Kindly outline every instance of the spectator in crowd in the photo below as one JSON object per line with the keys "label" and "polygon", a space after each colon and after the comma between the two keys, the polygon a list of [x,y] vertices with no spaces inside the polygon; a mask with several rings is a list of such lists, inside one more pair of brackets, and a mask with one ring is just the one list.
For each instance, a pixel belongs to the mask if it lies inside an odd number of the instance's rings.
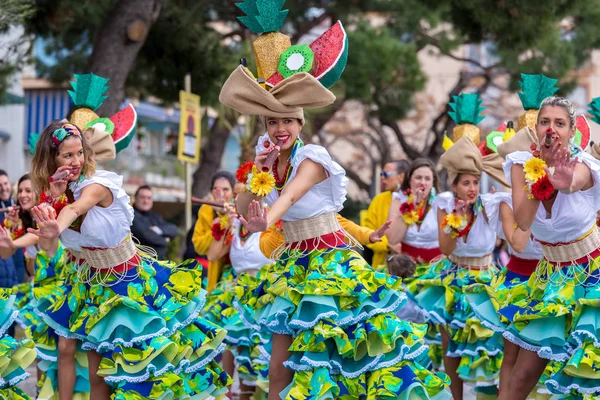
{"label": "spectator in crowd", "polygon": [[156,250],[158,258],[162,260],[166,259],[166,250],[169,242],[179,234],[176,225],[165,221],[159,214],[152,212],[153,202],[152,188],[146,184],[138,188],[136,192],[133,206],[135,215],[131,229],[133,236],[137,238],[141,244],[151,247]]}
{"label": "spectator in crowd", "polygon": [[[8,286],[2,286],[9,283],[14,279],[14,284],[25,282],[25,261],[24,254],[21,250],[14,253],[11,261],[3,260],[0,261],[0,283],[0,287],[12,287],[12,285]],[[0,169],[0,209],[4,209],[18,204],[11,194],[12,189],[8,175],[6,171]],[[0,223],[3,221],[7,214],[6,212],[0,212]],[[10,269],[12,273],[5,269],[6,268]]]}
{"label": "spectator in crowd", "polygon": [[[398,190],[410,165],[407,160],[395,160],[385,164],[381,173],[380,172],[381,193],[374,197],[367,211],[365,222],[365,227],[375,230],[387,221],[389,209],[392,202],[392,193]],[[390,252],[394,254],[399,253],[400,244],[393,246],[389,246],[387,237],[383,236],[381,242],[371,244],[366,247],[374,253],[370,262],[373,268],[380,271],[385,271],[386,260]],[[364,258],[368,257],[367,251]]]}

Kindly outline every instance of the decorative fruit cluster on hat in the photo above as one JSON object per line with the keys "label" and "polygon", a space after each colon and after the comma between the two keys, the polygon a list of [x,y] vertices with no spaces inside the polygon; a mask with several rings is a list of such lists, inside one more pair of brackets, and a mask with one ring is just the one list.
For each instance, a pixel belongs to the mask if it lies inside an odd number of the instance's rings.
{"label": "decorative fruit cluster on hat", "polygon": [[449,115],[457,124],[453,131],[453,138],[451,139],[445,136],[442,146],[446,152],[439,161],[448,171],[450,183],[454,181],[457,176],[463,173],[480,176],[483,170],[494,179],[504,185],[509,186],[502,169],[502,158],[494,151],[488,151],[485,141],[480,144],[481,131],[477,124],[486,118],[480,114],[484,111],[481,99],[478,94],[467,94],[463,93],[457,96],[453,96],[453,100],[449,105],[452,110]]}
{"label": "decorative fruit cluster on hat", "polygon": [[[110,117],[101,117],[95,112],[108,96],[104,94],[108,88],[108,79],[92,74],[75,74],[71,85],[73,89],[68,91],[77,109],[72,113],[70,121],[80,129],[94,150],[97,160],[114,159],[117,153],[126,148],[130,143],[135,135],[137,123],[137,114],[134,107],[130,104],[119,112]],[[110,149],[113,142],[114,150]]]}
{"label": "decorative fruit cluster on hat", "polygon": [[[74,74],[74,81],[70,82],[73,89],[68,92],[74,104],[77,108],[71,115],[70,122],[80,130],[93,150],[97,161],[110,160],[114,159],[117,153],[126,148],[131,142],[136,133],[137,123],[137,114],[134,107],[130,104],[119,112],[110,117],[101,117],[95,112],[107,98],[104,94],[108,88],[107,84],[109,80],[91,73],[89,74]],[[29,138],[29,146],[30,152],[33,156],[40,133],[32,133]]]}
{"label": "decorative fruit cluster on hat", "polygon": [[297,118],[304,122],[303,108],[317,108],[331,104],[336,97],[327,89],[339,79],[346,65],[348,54],[348,38],[342,25],[339,21],[309,45],[292,45],[289,37],[279,31],[289,11],[281,9],[286,0],[245,0],[236,4],[246,15],[237,18],[251,31],[260,35],[253,43],[253,47],[257,70],[256,78],[245,65],[240,65],[231,75],[224,85],[220,95],[220,102],[241,113],[276,118],[288,117]]}

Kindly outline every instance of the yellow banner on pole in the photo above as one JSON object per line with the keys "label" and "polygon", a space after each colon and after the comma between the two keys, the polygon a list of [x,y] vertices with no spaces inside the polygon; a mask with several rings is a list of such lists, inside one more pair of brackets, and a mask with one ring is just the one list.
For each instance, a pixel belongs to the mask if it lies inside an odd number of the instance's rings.
{"label": "yellow banner on pole", "polygon": [[179,130],[178,153],[178,159],[182,161],[197,164],[199,163],[200,157],[201,127],[200,122],[201,118],[200,103],[200,96],[184,91],[180,91],[180,121]]}

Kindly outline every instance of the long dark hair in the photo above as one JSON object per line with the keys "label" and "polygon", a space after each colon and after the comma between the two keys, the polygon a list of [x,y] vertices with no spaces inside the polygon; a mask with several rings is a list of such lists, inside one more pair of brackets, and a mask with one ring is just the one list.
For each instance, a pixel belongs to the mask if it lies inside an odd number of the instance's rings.
{"label": "long dark hair", "polygon": [[[19,217],[22,222],[24,230],[27,230],[27,228],[35,228],[34,223],[33,217],[29,211],[25,211],[21,206],[18,199],[18,193],[17,196],[17,204],[20,208],[18,213]],[[17,193],[22,182],[29,180],[31,180],[29,174],[25,174],[18,180],[17,189]],[[36,198],[36,194],[33,190],[33,184],[32,187],[32,194],[33,198]]]}
{"label": "long dark hair", "polygon": [[408,172],[405,176],[401,186],[401,190],[404,191],[410,189],[410,180],[412,176],[416,170],[422,167],[426,167],[430,169],[433,175],[433,184],[432,189],[435,189],[438,194],[440,192],[439,183],[439,178],[437,173],[435,167],[434,163],[430,160],[425,158],[418,158],[413,161],[410,165]]}

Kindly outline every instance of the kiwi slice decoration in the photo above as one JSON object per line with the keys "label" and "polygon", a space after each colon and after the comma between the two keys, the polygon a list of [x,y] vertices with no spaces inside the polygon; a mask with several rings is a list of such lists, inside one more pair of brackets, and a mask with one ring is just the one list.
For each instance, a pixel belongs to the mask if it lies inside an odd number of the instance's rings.
{"label": "kiwi slice decoration", "polygon": [[290,47],[284,52],[281,54],[278,67],[278,71],[283,77],[285,79],[297,73],[303,72],[310,73],[313,68],[313,65],[315,57],[314,53],[308,45],[295,45]]}

